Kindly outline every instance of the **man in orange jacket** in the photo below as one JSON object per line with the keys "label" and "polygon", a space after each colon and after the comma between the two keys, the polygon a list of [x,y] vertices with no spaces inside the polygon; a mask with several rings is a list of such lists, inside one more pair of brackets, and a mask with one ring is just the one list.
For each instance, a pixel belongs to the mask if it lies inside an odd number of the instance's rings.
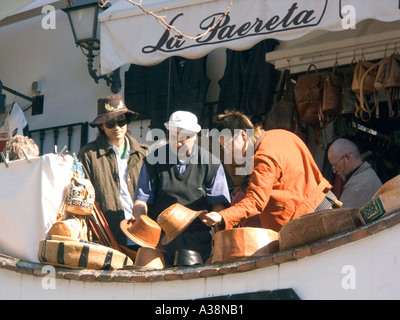
{"label": "man in orange jacket", "polygon": [[[253,164],[250,176],[250,182],[244,198],[237,204],[219,212],[210,212],[200,217],[205,224],[209,226],[219,225],[223,228],[229,229],[239,224],[241,219],[259,215],[262,227],[279,232],[283,225],[289,221],[307,213],[333,208],[336,198],[330,190],[333,186],[324,178],[307,147],[299,137],[293,133],[285,130],[270,130],[261,135],[259,130],[255,129],[247,117],[236,111],[231,111],[219,116],[218,128],[221,132],[220,143],[224,150],[226,156],[249,158],[252,149],[254,153],[252,159]],[[254,135],[248,136],[251,131]]]}

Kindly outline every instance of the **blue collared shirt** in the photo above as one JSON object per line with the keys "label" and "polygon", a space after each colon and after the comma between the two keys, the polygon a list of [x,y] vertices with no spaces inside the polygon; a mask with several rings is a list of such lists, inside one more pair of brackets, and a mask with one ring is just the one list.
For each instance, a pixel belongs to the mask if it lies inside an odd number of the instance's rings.
{"label": "blue collared shirt", "polygon": [[[209,185],[205,186],[206,190],[206,197],[208,205],[219,204],[230,204],[231,199],[224,169],[221,163],[216,174],[213,178]],[[139,200],[150,204],[154,203],[154,190],[145,164],[143,164],[139,175],[137,187],[135,193],[134,200]],[[197,153],[197,145],[194,145],[193,151],[191,155],[184,161],[178,160],[177,169],[179,170],[180,174],[184,173],[191,158],[193,158]]]}

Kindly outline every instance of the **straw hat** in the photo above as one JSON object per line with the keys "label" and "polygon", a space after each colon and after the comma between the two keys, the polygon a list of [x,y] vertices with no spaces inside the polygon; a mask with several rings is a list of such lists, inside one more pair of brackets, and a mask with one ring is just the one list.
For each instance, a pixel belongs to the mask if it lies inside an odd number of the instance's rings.
{"label": "straw hat", "polygon": [[262,256],[274,253],[279,250],[278,241],[278,233],[270,229],[258,228],[245,227],[241,228],[237,228],[220,231],[215,233],[214,240],[213,256],[212,263],[221,262],[258,256]]}
{"label": "straw hat", "polygon": [[159,242],[161,234],[161,228],[156,222],[146,215],[142,215],[132,223],[131,220],[124,220],[120,222],[120,227],[126,236],[139,245],[143,247],[156,248]]}
{"label": "straw hat", "polygon": [[128,109],[123,101],[122,96],[118,95],[111,95],[106,97],[98,99],[98,114],[94,121],[90,123],[90,126],[94,128],[95,127],[113,119],[125,113],[129,123],[137,117],[139,114]]}
{"label": "straw hat", "polygon": [[144,247],[142,247],[138,249],[138,250],[135,262],[133,269],[163,269],[165,266],[164,256],[164,252],[160,250],[152,248]]}
{"label": "straw hat", "polygon": [[165,233],[161,241],[161,245],[165,245],[169,243],[173,240],[187,228],[194,220],[197,216],[204,212],[208,212],[205,210],[199,211],[195,211],[188,208],[178,203],[172,205],[163,211],[157,218],[157,222],[161,227]]}

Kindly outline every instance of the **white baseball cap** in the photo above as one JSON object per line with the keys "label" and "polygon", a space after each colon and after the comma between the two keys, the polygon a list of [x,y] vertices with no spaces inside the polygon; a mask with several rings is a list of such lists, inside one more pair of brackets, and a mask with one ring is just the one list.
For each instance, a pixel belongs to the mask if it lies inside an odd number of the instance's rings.
{"label": "white baseball cap", "polygon": [[169,130],[171,129],[169,128],[176,128],[186,130],[186,131],[198,133],[201,129],[201,126],[196,122],[198,121],[197,116],[190,112],[186,111],[177,111],[173,113],[172,113],[170,117],[168,122],[164,123],[165,127]]}

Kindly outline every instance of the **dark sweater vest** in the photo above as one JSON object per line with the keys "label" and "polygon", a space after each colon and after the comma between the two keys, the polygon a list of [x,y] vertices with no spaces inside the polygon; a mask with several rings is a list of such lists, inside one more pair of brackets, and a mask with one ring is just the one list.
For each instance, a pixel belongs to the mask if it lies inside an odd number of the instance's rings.
{"label": "dark sweater vest", "polygon": [[[217,172],[220,164],[214,159],[212,163],[212,156],[209,152],[202,148],[198,148],[197,157],[193,157],[185,170],[184,174],[180,174],[176,166],[177,160],[170,164],[149,164],[146,157],[144,161],[147,168],[154,191],[155,199],[154,204],[148,204],[148,214],[152,219],[156,220],[159,214],[174,203],[179,203],[195,211],[211,209],[207,203],[206,196],[206,186],[210,183]],[[209,230],[199,219],[195,219],[191,225],[185,231],[192,231]],[[165,145],[154,152],[163,152],[166,156],[167,162],[169,158],[169,145]]]}

